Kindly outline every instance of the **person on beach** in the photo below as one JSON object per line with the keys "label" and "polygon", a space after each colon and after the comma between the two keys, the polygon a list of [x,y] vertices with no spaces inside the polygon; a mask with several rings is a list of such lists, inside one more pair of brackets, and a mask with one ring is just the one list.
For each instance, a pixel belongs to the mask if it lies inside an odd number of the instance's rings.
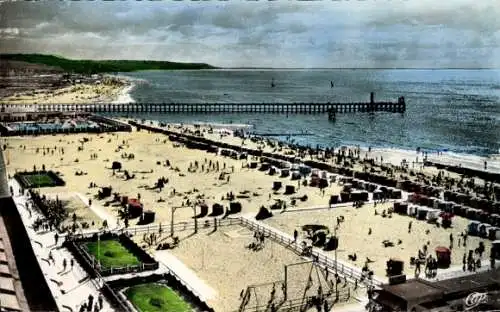
{"label": "person on beach", "polygon": [[298,242],[297,241],[298,235],[298,231],[296,230],[294,230],[294,243]]}
{"label": "person on beach", "polygon": [[408,233],[411,233],[412,225],[412,221],[410,221],[408,225]]}

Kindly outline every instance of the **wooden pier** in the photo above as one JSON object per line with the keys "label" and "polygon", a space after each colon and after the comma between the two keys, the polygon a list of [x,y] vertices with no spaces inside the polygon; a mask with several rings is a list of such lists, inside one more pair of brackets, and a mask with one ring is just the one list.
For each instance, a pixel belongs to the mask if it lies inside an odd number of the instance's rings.
{"label": "wooden pier", "polygon": [[19,112],[36,111],[47,112],[51,111],[66,112],[111,113],[167,113],[171,114],[180,113],[188,114],[197,113],[205,114],[244,113],[270,113],[293,114],[320,114],[333,112],[338,113],[361,112],[395,112],[402,113],[407,109],[403,97],[399,98],[398,102],[374,102],[372,93],[371,102],[337,103],[230,103],[139,103],[117,104],[108,103],[80,104],[30,104],[26,105],[18,104],[0,104],[0,112]]}

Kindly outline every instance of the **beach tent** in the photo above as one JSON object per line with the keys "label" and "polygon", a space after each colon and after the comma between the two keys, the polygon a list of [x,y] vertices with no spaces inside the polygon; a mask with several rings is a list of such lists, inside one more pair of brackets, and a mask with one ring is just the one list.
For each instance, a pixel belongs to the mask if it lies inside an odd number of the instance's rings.
{"label": "beach tent", "polygon": [[373,192],[377,190],[378,186],[377,184],[372,183],[368,183],[368,188],[366,189],[370,192]]}
{"label": "beach tent", "polygon": [[418,220],[425,220],[427,219],[427,215],[429,210],[429,208],[425,207],[419,207],[421,206],[417,207],[416,216]]}
{"label": "beach tent", "polygon": [[407,208],[408,210],[407,203],[395,202],[394,202],[393,207],[394,212],[400,214],[407,214]]}
{"label": "beach tent", "polygon": [[439,209],[439,203],[443,202],[441,201],[443,200],[434,197],[430,197],[429,200],[429,205],[430,207],[435,209]]}
{"label": "beach tent", "polygon": [[500,260],[500,240],[496,240],[492,242],[492,250],[493,256],[496,260]]}
{"label": "beach tent", "polygon": [[491,223],[496,226],[500,226],[500,215],[498,214],[492,214],[490,215]]}
{"label": "beach tent", "polygon": [[487,223],[480,223],[478,227],[478,235],[481,237],[486,238],[488,235],[488,228],[492,226],[491,225]]}
{"label": "beach tent", "polygon": [[426,219],[431,222],[435,222],[439,218],[440,212],[439,210],[430,208],[427,213]]}
{"label": "beach tent", "polygon": [[461,205],[457,204],[453,204],[452,207],[452,211],[453,213],[458,215],[461,208]]}
{"label": "beach tent", "polygon": [[397,189],[395,189],[393,188],[390,195],[392,199],[400,199],[402,198],[402,194],[401,190]]}
{"label": "beach tent", "polygon": [[438,264],[438,267],[443,268],[447,268],[450,266],[451,262],[451,250],[446,247],[440,246],[435,248],[436,256]]}
{"label": "beach tent", "polygon": [[303,175],[307,175],[311,173],[311,167],[310,167],[306,165],[300,165],[299,168],[299,172]]}
{"label": "beach tent", "polygon": [[490,213],[485,211],[479,211],[479,217],[478,221],[479,221],[483,223],[490,223],[491,220]]}
{"label": "beach tent", "polygon": [[492,226],[488,228],[488,238],[491,240],[499,240],[500,238],[500,228],[493,226]]}
{"label": "beach tent", "polygon": [[128,200],[128,213],[131,218],[133,218],[141,216],[143,212],[143,206],[138,199],[130,198]]}
{"label": "beach tent", "polygon": [[291,179],[293,180],[297,180],[301,179],[301,174],[297,171],[293,171],[292,174]]}
{"label": "beach tent", "polygon": [[343,203],[351,201],[351,194],[348,192],[342,192],[340,193],[341,201],[342,203],[343,201]]}
{"label": "beach tent", "polygon": [[269,163],[265,162],[263,163],[261,163],[261,168],[260,166],[259,171],[265,171],[270,170],[268,169],[272,166]]}
{"label": "beach tent", "polygon": [[480,210],[475,208],[467,208],[466,213],[466,217],[471,220],[479,220],[479,216]]}
{"label": "beach tent", "polygon": [[408,205],[407,210],[407,215],[410,216],[415,217],[417,216],[418,206],[412,205]]}
{"label": "beach tent", "polygon": [[290,170],[288,169],[281,169],[280,176],[283,177],[288,177],[290,174]]}
{"label": "beach tent", "polygon": [[478,228],[480,224],[480,222],[476,221],[471,221],[468,226],[468,234],[474,236],[476,236],[478,233]]}
{"label": "beach tent", "polygon": [[449,201],[447,201],[443,204],[445,205],[444,210],[446,212],[448,212],[453,213],[453,209],[454,203]]}
{"label": "beach tent", "polygon": [[330,198],[329,205],[333,205],[338,203],[339,201],[339,195],[331,195]]}
{"label": "beach tent", "polygon": [[379,190],[375,190],[373,193],[373,200],[378,200],[382,199],[383,195],[383,192]]}
{"label": "beach tent", "polygon": [[350,183],[346,183],[345,185],[344,183],[343,190],[345,192],[349,192],[352,188],[352,184]]}

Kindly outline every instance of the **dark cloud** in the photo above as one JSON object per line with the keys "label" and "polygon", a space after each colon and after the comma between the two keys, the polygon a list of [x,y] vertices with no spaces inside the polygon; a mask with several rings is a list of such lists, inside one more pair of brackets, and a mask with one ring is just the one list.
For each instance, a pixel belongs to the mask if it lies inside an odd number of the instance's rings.
{"label": "dark cloud", "polygon": [[278,2],[151,2],[121,1],[117,2],[97,1],[74,2],[70,1],[0,2],[0,52],[35,52],[60,54],[70,57],[92,58],[167,59],[181,61],[207,62],[218,66],[270,66],[285,67],[291,64],[307,64],[303,66],[326,66],[401,67],[422,66],[429,67],[457,62],[454,66],[468,66],[472,64],[487,66],[500,66],[500,5],[493,1],[485,0],[480,3],[466,0],[442,3],[434,0],[392,2],[382,5],[378,2],[342,2],[320,3]]}

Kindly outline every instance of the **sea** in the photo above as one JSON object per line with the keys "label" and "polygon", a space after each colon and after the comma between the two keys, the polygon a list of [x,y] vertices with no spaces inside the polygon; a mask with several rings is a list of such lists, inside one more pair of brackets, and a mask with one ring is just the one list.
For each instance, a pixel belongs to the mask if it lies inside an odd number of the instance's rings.
{"label": "sea", "polygon": [[[304,131],[312,135],[293,137],[294,143],[315,147],[336,147],[348,145],[358,145],[362,147],[387,148],[411,150],[441,151],[451,153],[481,156],[499,155],[500,151],[500,70],[433,70],[395,69],[387,70],[357,69],[251,70],[226,69],[221,70],[171,71],[145,71],[119,74],[134,80],[134,86],[129,93],[131,100],[141,103],[203,103],[226,102],[242,103],[257,102],[293,103],[302,102],[350,102],[369,101],[371,92],[375,92],[375,101],[396,101],[401,96],[405,97],[406,113],[391,113],[387,112],[338,114],[334,122],[328,120],[327,114],[308,115],[304,114],[185,114],[137,114],[128,116],[172,123],[210,123],[222,125],[248,125],[252,132],[289,134]],[[285,140],[287,136],[280,136],[275,139]],[[276,87],[270,87],[273,80]]]}

